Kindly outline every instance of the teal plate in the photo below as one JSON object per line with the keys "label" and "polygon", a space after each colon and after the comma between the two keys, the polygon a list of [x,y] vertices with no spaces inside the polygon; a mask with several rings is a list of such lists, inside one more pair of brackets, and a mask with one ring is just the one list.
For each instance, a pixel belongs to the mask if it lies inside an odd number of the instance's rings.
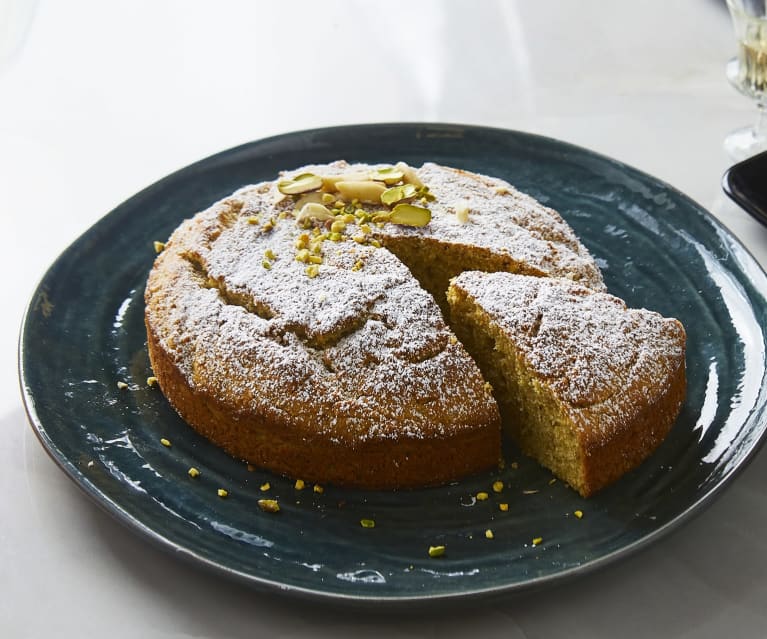
{"label": "teal plate", "polygon": [[[174,553],[265,590],[352,604],[413,604],[508,594],[556,583],[608,564],[661,538],[710,502],[755,453],[765,436],[765,377],[766,275],[742,245],[706,211],[665,183],[608,158],[552,139],[512,131],[454,125],[380,124],[305,131],[258,141],[212,156],[164,178],[116,208],[80,237],[50,268],[33,295],[22,329],[20,347],[21,383],[31,424],[47,452],[86,493],[128,526]],[[636,307],[647,307],[682,320],[688,332],[688,398],[670,436],[645,464],[593,498],[586,501],[534,463],[509,449],[506,468],[440,488],[392,492],[373,492],[326,487],[324,493],[295,489],[292,481],[259,470],[251,471],[198,436],[179,419],[156,388],[147,388],[148,366],[143,321],[143,287],[154,257],[152,241],[165,239],[181,220],[245,184],[274,178],[278,170],[337,159],[368,162],[403,160],[415,166],[427,160],[501,177],[560,211],[597,258],[610,291]],[[280,514],[262,513],[256,502],[266,495],[280,500]],[[428,556],[429,545],[446,545],[446,555],[436,560]],[[498,478],[507,485],[500,494],[490,488]],[[202,471],[196,480],[187,475],[191,465]],[[362,528],[360,519],[374,519],[374,528]],[[217,497],[219,486],[230,491],[227,499]],[[480,490],[489,492],[488,500],[474,500]],[[130,387],[119,391],[116,381],[124,380]]]}

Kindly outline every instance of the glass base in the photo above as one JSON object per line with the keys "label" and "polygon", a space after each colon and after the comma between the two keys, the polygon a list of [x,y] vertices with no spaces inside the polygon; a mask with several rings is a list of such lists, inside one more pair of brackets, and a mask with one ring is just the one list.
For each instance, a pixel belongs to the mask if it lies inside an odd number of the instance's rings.
{"label": "glass base", "polygon": [[724,141],[724,149],[730,159],[736,162],[744,160],[763,151],[767,150],[767,138],[758,135],[754,127],[748,126],[736,130],[729,134]]}

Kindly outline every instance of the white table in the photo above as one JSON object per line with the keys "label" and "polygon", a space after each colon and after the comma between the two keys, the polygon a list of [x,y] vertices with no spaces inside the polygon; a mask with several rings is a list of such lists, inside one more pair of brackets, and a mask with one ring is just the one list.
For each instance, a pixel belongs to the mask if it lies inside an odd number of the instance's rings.
{"label": "white table", "polygon": [[757,637],[767,633],[767,452],[762,452],[712,507],[652,548],[600,572],[538,594],[459,610],[408,616],[365,616],[263,595],[180,562],[154,548],[101,512],[48,458],[28,426],[17,388],[16,339],[25,303],[46,267],[74,238],[124,199],[171,171],[218,150],[277,133],[326,125],[386,121],[438,121],[490,125],[546,134],[603,152],[666,180],[715,213],[767,266],[767,231],[724,198],[719,178],[728,163],[720,148],[726,131],[751,121],[755,109],[727,85],[723,66],[735,47],[724,3],[711,0],[655,0],[643,2],[567,1],[325,1],[199,3],[139,0],[117,2],[40,2],[20,51],[0,66],[0,206],[4,241],[0,389],[0,634],[4,637],[278,637],[415,636],[462,637]]}

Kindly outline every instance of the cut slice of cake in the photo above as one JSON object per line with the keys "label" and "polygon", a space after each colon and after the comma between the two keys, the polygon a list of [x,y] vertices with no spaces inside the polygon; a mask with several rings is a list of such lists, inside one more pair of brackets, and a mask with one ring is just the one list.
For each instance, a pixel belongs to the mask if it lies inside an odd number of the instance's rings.
{"label": "cut slice of cake", "polygon": [[629,309],[621,299],[565,279],[470,271],[454,278],[448,291],[452,327],[491,383],[502,414],[504,427],[523,452],[547,467],[586,498],[640,464],[664,440],[679,412],[685,396],[685,330],[679,322],[645,309]]}

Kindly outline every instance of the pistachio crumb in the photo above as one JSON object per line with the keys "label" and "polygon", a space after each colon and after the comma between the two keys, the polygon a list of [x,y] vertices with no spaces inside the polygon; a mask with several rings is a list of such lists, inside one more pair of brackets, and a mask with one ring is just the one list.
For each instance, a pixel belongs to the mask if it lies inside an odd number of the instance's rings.
{"label": "pistachio crumb", "polygon": [[267,260],[263,260],[262,263],[262,267],[267,270],[270,270],[272,267],[271,263]]}
{"label": "pistachio crumb", "polygon": [[371,519],[361,519],[360,521],[360,525],[364,528],[374,528],[375,526],[375,521]]}
{"label": "pistachio crumb", "polygon": [[374,239],[370,240],[370,245],[376,248],[381,248],[381,244],[378,240]]}
{"label": "pistachio crumb", "polygon": [[321,256],[317,255],[309,255],[308,260],[309,263],[314,264],[322,264],[323,260]]}
{"label": "pistachio crumb", "polygon": [[247,223],[251,225],[254,225],[259,223],[260,222],[260,218],[256,215],[252,215],[247,218]]}
{"label": "pistachio crumb", "polygon": [[444,556],[446,549],[445,545],[440,545],[436,546],[429,546],[428,553],[429,557],[436,558]]}
{"label": "pistachio crumb", "polygon": [[351,270],[356,272],[357,271],[361,270],[364,266],[364,264],[361,260],[357,260],[353,266]]}
{"label": "pistachio crumb", "polygon": [[315,264],[311,264],[310,266],[306,267],[305,272],[308,277],[313,278],[317,277],[319,274],[319,266]]}
{"label": "pistachio crumb", "polygon": [[484,535],[485,533],[485,538],[489,539],[493,539],[494,538],[494,534],[492,530],[490,529],[486,529]]}
{"label": "pistachio crumb", "polygon": [[308,249],[303,248],[298,250],[295,256],[295,260],[304,263],[308,263],[310,254]]}
{"label": "pistachio crumb", "polygon": [[123,381],[118,381],[116,384],[117,388],[121,390],[127,389],[129,386],[128,384]]}
{"label": "pistachio crumb", "polygon": [[220,488],[217,491],[217,495],[221,498],[225,498],[228,496],[228,492],[226,489]]}
{"label": "pistachio crumb", "polygon": [[321,202],[325,205],[329,205],[334,203],[335,199],[334,195],[330,193],[323,193],[321,197]]}
{"label": "pistachio crumb", "polygon": [[331,225],[330,229],[332,233],[340,233],[344,231],[346,227],[346,223],[341,219],[336,219]]}
{"label": "pistachio crumb", "polygon": [[317,484],[316,483],[313,487],[313,491],[318,494],[320,494],[324,493],[324,489],[321,485]]}
{"label": "pistachio crumb", "polygon": [[158,384],[158,378],[154,376],[149,376],[146,381],[147,385],[151,387],[157,386]]}
{"label": "pistachio crumb", "polygon": [[578,519],[581,519],[583,516],[583,512],[580,510],[576,510],[573,512],[574,516]]}
{"label": "pistachio crumb", "polygon": [[261,499],[257,502],[262,511],[273,513],[276,513],[280,511],[280,508],[277,500],[273,499]]}
{"label": "pistachio crumb", "polygon": [[200,471],[195,467],[190,467],[188,470],[188,475],[193,478],[195,478],[199,476],[200,475]]}
{"label": "pistachio crumb", "polygon": [[167,438],[161,438],[160,441],[161,444],[166,447],[171,447],[172,444],[171,443]]}
{"label": "pistachio crumb", "polygon": [[260,486],[260,490],[263,492],[270,490],[271,487],[269,482],[265,482]]}
{"label": "pistachio crumb", "polygon": [[451,335],[449,339],[449,343],[452,345],[456,345],[458,341],[457,337],[455,335]]}
{"label": "pistachio crumb", "polygon": [[464,205],[457,207],[455,213],[457,221],[461,224],[466,224],[469,220],[469,207]]}
{"label": "pistachio crumb", "polygon": [[276,260],[276,256],[272,249],[270,248],[264,252],[264,257],[269,260],[273,260],[272,261]]}
{"label": "pistachio crumb", "polygon": [[500,503],[499,506],[499,510],[503,512],[507,512],[509,509],[509,504],[507,503]]}
{"label": "pistachio crumb", "polygon": [[534,537],[532,541],[532,545],[535,546],[539,545],[543,542],[543,538],[541,537]]}
{"label": "pistachio crumb", "polygon": [[494,492],[498,493],[502,492],[504,488],[504,484],[502,480],[497,480],[492,484],[492,488]]}
{"label": "pistachio crumb", "polygon": [[488,499],[490,495],[486,492],[482,491],[476,494],[476,499],[479,501],[484,501]]}
{"label": "pistachio crumb", "polygon": [[165,248],[166,244],[164,242],[158,241],[154,241],[153,244],[154,249],[157,254],[161,253]]}
{"label": "pistachio crumb", "polygon": [[295,481],[294,488],[297,490],[303,490],[305,487],[305,483],[302,479],[298,479]]}

